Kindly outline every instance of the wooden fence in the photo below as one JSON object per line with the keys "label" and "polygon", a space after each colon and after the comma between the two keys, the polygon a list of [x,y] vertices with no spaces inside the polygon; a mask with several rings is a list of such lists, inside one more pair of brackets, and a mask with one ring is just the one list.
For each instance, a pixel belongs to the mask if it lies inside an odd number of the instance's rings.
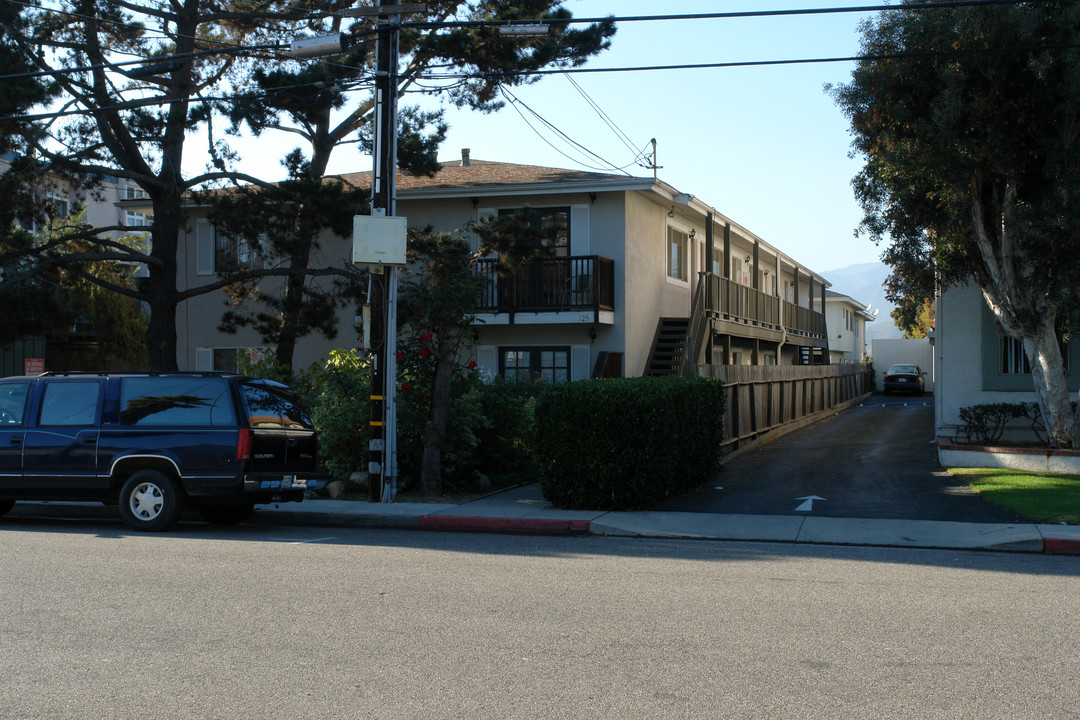
{"label": "wooden fence", "polygon": [[807,419],[871,392],[873,379],[868,366],[860,363],[846,363],[833,365],[799,366],[698,365],[697,370],[700,376],[718,378],[725,388],[724,453],[729,453],[776,429]]}

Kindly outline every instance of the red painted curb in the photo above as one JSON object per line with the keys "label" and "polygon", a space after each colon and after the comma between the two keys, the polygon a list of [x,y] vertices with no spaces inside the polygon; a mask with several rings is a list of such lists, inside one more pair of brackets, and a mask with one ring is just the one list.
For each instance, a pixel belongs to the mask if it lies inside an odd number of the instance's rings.
{"label": "red painted curb", "polygon": [[419,517],[420,529],[533,534],[588,534],[590,530],[590,520],[573,520],[526,518],[506,518],[430,515]]}
{"label": "red painted curb", "polygon": [[1044,538],[1044,551],[1048,554],[1071,555],[1080,555],[1080,539],[1050,538]]}

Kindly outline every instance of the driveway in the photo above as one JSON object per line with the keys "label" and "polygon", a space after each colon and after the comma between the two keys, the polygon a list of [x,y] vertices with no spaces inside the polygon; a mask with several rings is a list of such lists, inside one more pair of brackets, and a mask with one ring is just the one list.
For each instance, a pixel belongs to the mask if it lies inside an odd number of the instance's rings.
{"label": "driveway", "polygon": [[715,513],[785,515],[815,515],[829,517],[878,518],[980,522],[1024,522],[1025,518],[980,498],[963,483],[949,476],[938,466],[934,436],[934,410],[932,396],[909,398],[873,395],[862,404],[757,447],[726,462],[715,482],[659,505],[653,509]]}

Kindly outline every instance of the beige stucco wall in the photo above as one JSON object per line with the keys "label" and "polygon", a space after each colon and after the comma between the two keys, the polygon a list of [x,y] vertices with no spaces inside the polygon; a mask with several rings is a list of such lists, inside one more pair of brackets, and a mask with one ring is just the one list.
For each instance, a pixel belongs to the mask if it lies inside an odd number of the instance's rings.
{"label": "beige stucco wall", "polygon": [[947,427],[960,424],[959,409],[981,403],[1014,402],[1034,402],[1034,392],[983,391],[982,345],[982,310],[984,299],[975,284],[948,289],[938,300],[936,311],[936,327],[934,347],[936,376],[935,400],[938,434],[949,434]]}
{"label": "beige stucco wall", "polygon": [[[226,308],[226,297],[221,291],[212,291],[194,297],[180,304],[177,310],[177,362],[181,370],[196,370],[196,348],[201,347],[229,348],[266,347],[258,333],[250,328],[240,328],[236,334],[223,333],[217,329]],[[314,362],[324,360],[332,349],[356,346],[356,334],[353,328],[355,308],[350,306],[338,310],[338,336],[331,341],[316,333],[305,336],[298,341],[293,362],[294,368],[306,368]],[[196,270],[196,253],[195,230],[197,219],[205,216],[205,210],[195,209],[190,212],[186,225],[180,237],[177,278],[178,288],[183,289],[204,285],[217,280],[217,275],[197,275]],[[320,241],[320,248],[312,259],[312,266],[327,266],[340,267],[351,260],[351,238],[347,240],[325,233]],[[263,287],[270,293],[280,287],[281,280],[270,278],[263,281]],[[317,280],[327,286],[333,283],[331,277]]]}
{"label": "beige stucco wall", "polygon": [[[829,334],[828,338],[831,361],[857,362],[861,361],[866,350],[866,319],[857,313],[863,309],[846,301],[826,301],[826,323]],[[855,330],[849,329],[844,317],[845,309],[853,316]]]}

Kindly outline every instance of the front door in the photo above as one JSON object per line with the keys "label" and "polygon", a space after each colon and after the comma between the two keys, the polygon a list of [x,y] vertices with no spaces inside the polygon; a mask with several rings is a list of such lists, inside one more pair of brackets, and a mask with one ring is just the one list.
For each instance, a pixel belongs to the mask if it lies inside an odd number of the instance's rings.
{"label": "front door", "polygon": [[0,494],[19,494],[22,490],[22,466],[26,408],[30,382],[21,381],[0,383]]}
{"label": "front door", "polygon": [[101,395],[104,388],[104,380],[58,378],[46,381],[37,420],[27,430],[24,443],[24,480],[26,492],[31,495],[90,497],[103,495],[107,489],[107,480],[98,481],[97,466],[98,421]]}

